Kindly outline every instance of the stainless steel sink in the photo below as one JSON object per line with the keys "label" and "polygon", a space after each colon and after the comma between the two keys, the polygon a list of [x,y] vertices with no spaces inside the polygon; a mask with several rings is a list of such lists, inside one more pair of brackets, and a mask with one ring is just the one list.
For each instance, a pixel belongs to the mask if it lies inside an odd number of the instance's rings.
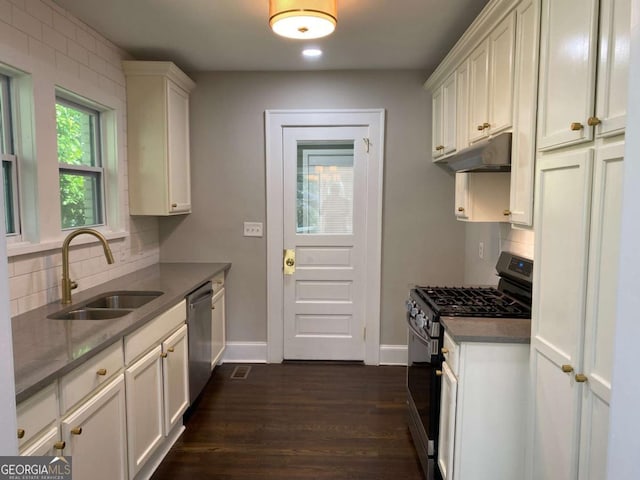
{"label": "stainless steel sink", "polygon": [[115,292],[109,292],[85,304],[85,308],[112,309],[136,309],[148,303],[159,296],[163,294],[163,292],[155,291],[117,291]]}
{"label": "stainless steel sink", "polygon": [[119,318],[129,314],[132,310],[116,309],[108,309],[104,308],[100,309],[82,308],[77,308],[72,310],[60,312],[51,315],[47,318],[59,320],[103,320]]}
{"label": "stainless steel sink", "polygon": [[72,306],[48,316],[48,318],[58,320],[101,320],[116,319],[124,316],[150,302],[164,293],[160,291],[110,291]]}

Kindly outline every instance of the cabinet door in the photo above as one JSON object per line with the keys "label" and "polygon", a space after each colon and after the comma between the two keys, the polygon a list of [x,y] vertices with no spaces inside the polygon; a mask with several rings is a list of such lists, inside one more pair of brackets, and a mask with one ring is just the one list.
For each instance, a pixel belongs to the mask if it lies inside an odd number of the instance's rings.
{"label": "cabinet door", "polygon": [[444,154],[443,133],[443,102],[442,87],[438,87],[432,96],[432,158],[436,159],[440,157]]}
{"label": "cabinet door", "polygon": [[162,344],[163,356],[164,413],[164,417],[165,435],[169,433],[176,424],[180,422],[183,414],[189,405],[188,360],[187,324],[185,325],[172,335]]}
{"label": "cabinet door", "polygon": [[55,456],[67,454],[67,451],[56,449],[56,444],[60,442],[60,434],[58,426],[51,428],[36,439],[27,447],[20,450],[20,456]]}
{"label": "cabinet door", "polygon": [[469,58],[469,125],[468,130],[470,143],[483,139],[489,134],[489,117],[488,110],[489,100],[488,96],[489,90],[489,40],[487,39],[480,44],[472,53]]}
{"label": "cabinet door", "polygon": [[438,457],[437,461],[443,480],[451,480],[454,478],[453,473],[453,465],[455,437],[457,398],[457,379],[445,361],[442,365],[441,411],[439,429]]}
{"label": "cabinet door", "polygon": [[457,172],[455,175],[455,196],[454,213],[457,219],[467,219],[470,212],[469,205],[469,174],[465,172]]}
{"label": "cabinet door", "polygon": [[600,30],[598,71],[596,101],[596,116],[601,123],[596,128],[596,133],[600,136],[608,136],[624,132],[626,121],[626,113],[628,82],[628,71],[630,47],[630,21],[631,11],[630,0],[601,0],[600,9]]}
{"label": "cabinet door", "polygon": [[536,221],[535,252],[531,343],[534,398],[531,422],[533,426],[528,470],[535,480],[577,478],[578,425],[580,412],[580,389],[576,385],[574,375],[581,369],[583,324],[585,306],[592,158],[592,149],[548,156],[539,160],[536,181]]}
{"label": "cabinet door", "polygon": [[66,444],[65,453],[73,457],[73,478],[103,480],[127,479],[127,449],[124,375],[120,374],[116,379],[80,406],[77,410],[62,421],[62,436]]}
{"label": "cabinet door", "polygon": [[538,47],[539,16],[538,1],[523,1],[516,9],[516,70],[515,75],[516,91],[514,107],[515,124],[512,140],[512,160],[510,184],[510,205],[509,210],[511,223],[528,226],[533,224],[533,200],[535,153],[537,98]]}
{"label": "cabinet door", "polygon": [[584,342],[584,361],[582,371],[589,380],[583,384],[583,394],[580,451],[579,478],[587,480],[606,479],[606,469],[609,408],[611,393],[613,353],[616,310],[616,297],[618,274],[622,203],[624,142],[600,148],[597,152],[594,172],[587,296],[587,303]]}
{"label": "cabinet door", "polygon": [[513,92],[514,86],[515,13],[511,13],[508,17],[499,24],[490,35],[489,40],[490,57],[489,64],[489,77],[490,81],[489,94],[489,122],[490,126],[488,130],[492,135],[511,127],[512,123]]}
{"label": "cabinet door", "polygon": [[598,0],[543,0],[542,7],[540,84],[539,115],[539,149],[545,149],[592,140],[592,128],[587,126],[587,119],[593,115],[594,107]]}
{"label": "cabinet door", "polygon": [[190,183],[189,111],[189,97],[187,93],[171,81],[167,81],[167,104],[168,126],[167,124],[169,187],[169,211],[173,213],[188,212],[191,208]]}
{"label": "cabinet door", "polygon": [[456,97],[456,137],[457,151],[469,147],[469,63],[467,59],[456,71],[456,88],[457,92]]}
{"label": "cabinet door", "polygon": [[163,408],[162,404],[163,392],[161,352],[161,346],[159,345],[127,369],[125,375],[127,396],[126,400],[127,410],[127,428],[129,449],[129,474],[132,479],[163,440]]}
{"label": "cabinet door", "polygon": [[223,287],[212,299],[212,362],[211,366],[212,371],[220,360],[225,348],[226,328],[225,299],[225,291]]}
{"label": "cabinet door", "polygon": [[445,81],[442,87],[442,103],[443,107],[442,118],[442,144],[444,147],[444,154],[453,153],[456,149],[456,74],[454,71]]}

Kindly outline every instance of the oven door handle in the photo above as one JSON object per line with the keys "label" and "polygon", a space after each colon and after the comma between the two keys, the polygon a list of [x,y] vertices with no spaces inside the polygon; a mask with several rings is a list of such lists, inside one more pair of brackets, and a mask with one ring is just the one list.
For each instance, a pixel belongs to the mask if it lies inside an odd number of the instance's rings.
{"label": "oven door handle", "polygon": [[427,340],[419,333],[413,325],[410,320],[410,317],[407,317],[407,322],[409,329],[423,344],[428,345],[429,345]]}

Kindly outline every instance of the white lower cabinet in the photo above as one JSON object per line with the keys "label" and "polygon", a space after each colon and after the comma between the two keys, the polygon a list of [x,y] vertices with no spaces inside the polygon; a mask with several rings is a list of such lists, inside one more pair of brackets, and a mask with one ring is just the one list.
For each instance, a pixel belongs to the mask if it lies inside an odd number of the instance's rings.
{"label": "white lower cabinet", "polygon": [[[176,426],[181,425],[183,414],[189,405],[187,325],[183,323],[186,317],[186,307],[182,301],[177,308],[172,309],[146,325],[125,339],[125,345],[130,345],[132,351],[144,351],[152,348],[140,358],[127,366],[125,373],[127,396],[127,422],[129,453],[129,478],[134,479],[161,448]],[[156,338],[163,339],[158,343],[154,343]],[[147,338],[147,348],[142,347]],[[163,333],[172,330],[174,333]],[[176,320],[182,323],[175,324]]]}
{"label": "white lower cabinet", "polygon": [[212,298],[212,310],[211,314],[212,322],[212,352],[211,369],[213,370],[221,359],[225,349],[226,343],[226,325],[225,302],[225,289],[221,288]]}
{"label": "white lower cabinet", "polygon": [[119,376],[69,415],[61,420],[62,438],[66,445],[65,454],[73,457],[73,477],[79,479],[106,480],[127,479],[127,442],[125,400],[125,389],[124,374]]}
{"label": "white lower cabinet", "polygon": [[61,450],[56,447],[62,446],[60,438],[60,433],[58,425],[48,430],[43,435],[39,436],[27,447],[19,452],[21,456],[55,456],[60,454]]}
{"label": "white lower cabinet", "polygon": [[527,379],[529,355],[529,344],[463,342],[456,345],[445,332],[445,345],[452,345],[459,353],[456,372],[447,358],[443,364],[442,377],[440,431],[439,435],[438,464],[444,480],[475,480],[522,479],[525,472],[525,446],[526,436],[522,423],[527,410]]}
{"label": "white lower cabinet", "polygon": [[129,452],[129,468],[130,478],[133,478],[155,451],[163,439],[163,407],[162,400],[163,394],[161,346],[159,345],[131,366],[126,369],[127,409]]}

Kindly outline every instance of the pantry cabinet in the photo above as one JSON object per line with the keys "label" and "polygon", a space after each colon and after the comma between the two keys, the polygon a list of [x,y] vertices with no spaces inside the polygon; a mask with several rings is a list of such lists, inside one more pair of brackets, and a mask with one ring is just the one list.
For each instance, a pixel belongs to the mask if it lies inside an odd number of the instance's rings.
{"label": "pantry cabinet", "polygon": [[536,248],[534,270],[534,297],[532,327],[533,427],[531,433],[530,479],[577,478],[605,478],[614,329],[622,196],[624,142],[618,142],[593,148],[555,153],[540,159],[537,175]]}
{"label": "pantry cabinet", "polygon": [[477,480],[518,479],[524,477],[525,443],[526,439],[522,427],[522,419],[526,417],[527,391],[524,387],[528,367],[529,349],[528,344],[472,342],[454,342],[445,331],[443,354],[445,359],[442,369],[441,409],[439,431],[438,466],[444,480]]}
{"label": "pantry cabinet", "polygon": [[129,177],[129,207],[131,215],[169,215],[189,213],[191,209],[189,128],[189,93],[195,86],[194,82],[171,62],[123,61],[123,67],[126,77],[127,101],[127,134]]}

